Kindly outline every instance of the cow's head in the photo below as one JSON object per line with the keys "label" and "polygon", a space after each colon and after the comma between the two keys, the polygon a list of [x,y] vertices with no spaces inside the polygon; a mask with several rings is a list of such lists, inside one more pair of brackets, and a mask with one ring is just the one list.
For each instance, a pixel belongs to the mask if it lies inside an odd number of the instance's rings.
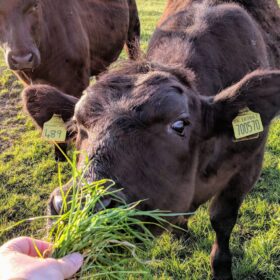
{"label": "cow's head", "polygon": [[[129,202],[148,198],[142,205],[146,208],[156,208],[182,212],[186,210],[192,197],[194,190],[195,171],[198,163],[198,151],[200,146],[211,137],[232,137],[232,121],[237,115],[239,110],[247,106],[252,110],[260,113],[264,125],[267,127],[280,108],[280,71],[257,71],[250,74],[234,86],[225,90],[215,97],[206,98],[198,94],[193,83],[193,74],[189,71],[178,71],[174,69],[149,64],[141,65],[134,65],[105,75],[83,96],[76,106],[73,120],[77,133],[77,147],[85,149],[92,160],[89,177],[93,180],[104,178],[112,178],[119,187],[123,189],[124,196]],[[37,94],[37,101],[43,96],[39,87],[31,87],[24,92],[25,100]],[[64,98],[66,107],[74,109],[74,102],[70,107],[68,97],[63,95],[54,89],[49,88],[50,93],[55,91],[59,99]],[[29,111],[37,123],[40,118]],[[61,114],[70,110],[60,107]],[[40,103],[37,103],[38,113],[41,114]]]}
{"label": "cow's head", "polygon": [[4,50],[7,63],[12,70],[31,70],[36,68],[40,63],[40,53],[38,47],[40,44],[40,29],[41,25],[40,18],[42,18],[41,13],[42,13],[40,0],[0,0],[0,44]]}

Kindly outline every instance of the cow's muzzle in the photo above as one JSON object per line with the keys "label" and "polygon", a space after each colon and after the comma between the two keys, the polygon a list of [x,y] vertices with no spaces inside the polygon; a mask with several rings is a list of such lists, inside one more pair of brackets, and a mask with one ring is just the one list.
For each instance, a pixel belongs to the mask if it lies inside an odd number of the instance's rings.
{"label": "cow's muzzle", "polygon": [[[54,216],[63,214],[64,212],[69,210],[70,206],[70,202],[72,198],[72,190],[69,191],[69,187],[70,187],[69,183],[62,188],[56,188],[51,195],[49,200],[48,207],[48,214]],[[111,195],[104,195],[96,204],[94,209],[91,210],[94,212],[98,212],[105,209],[109,208],[113,208],[116,207],[121,204],[125,204],[126,198],[123,192],[120,188],[115,186],[109,189],[109,192],[113,192],[115,194]],[[67,209],[64,209],[63,196],[66,201]]]}
{"label": "cow's muzzle", "polygon": [[33,70],[37,68],[39,66],[40,62],[40,55],[38,51],[22,52],[17,52],[9,51],[6,56],[7,62],[10,69],[15,71],[22,70]]}

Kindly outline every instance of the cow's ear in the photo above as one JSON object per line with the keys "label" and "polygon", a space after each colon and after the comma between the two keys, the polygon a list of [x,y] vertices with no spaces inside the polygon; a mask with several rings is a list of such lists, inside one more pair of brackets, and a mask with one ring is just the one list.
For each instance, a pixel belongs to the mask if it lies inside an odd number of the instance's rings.
{"label": "cow's ear", "polygon": [[247,107],[252,111],[259,113],[264,127],[267,127],[271,121],[280,111],[280,71],[261,71],[257,70],[247,75],[239,82],[221,92],[213,98],[202,100],[202,110],[203,122],[207,138],[210,137],[217,136],[220,134],[229,134],[233,135],[233,130],[232,123],[241,110]]}
{"label": "cow's ear", "polygon": [[75,106],[79,99],[65,94],[53,87],[45,85],[36,85],[34,86],[30,86],[24,89],[23,93],[22,93],[24,109],[31,117],[36,125],[42,130],[44,123],[51,119],[54,114],[60,115],[65,123],[69,121],[73,117],[74,113]]}

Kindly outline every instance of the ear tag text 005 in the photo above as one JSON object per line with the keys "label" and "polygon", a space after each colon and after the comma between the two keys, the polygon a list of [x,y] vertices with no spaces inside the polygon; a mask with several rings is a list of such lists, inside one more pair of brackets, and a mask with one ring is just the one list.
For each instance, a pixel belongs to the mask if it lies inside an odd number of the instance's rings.
{"label": "ear tag text 005", "polygon": [[42,137],[44,139],[51,142],[62,143],[64,143],[66,139],[66,134],[67,132],[65,124],[61,116],[54,114],[52,118],[44,124],[43,128]]}
{"label": "ear tag text 005", "polygon": [[239,141],[244,141],[258,138],[259,137],[259,133],[263,131],[264,130],[260,114],[252,111],[248,108],[247,107],[239,111],[238,116],[234,119],[232,123],[235,137],[234,141],[238,142]]}

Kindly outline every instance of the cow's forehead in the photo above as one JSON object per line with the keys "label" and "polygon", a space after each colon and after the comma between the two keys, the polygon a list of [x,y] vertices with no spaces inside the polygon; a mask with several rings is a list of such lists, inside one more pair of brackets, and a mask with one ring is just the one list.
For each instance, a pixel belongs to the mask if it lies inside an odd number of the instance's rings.
{"label": "cow's forehead", "polygon": [[146,73],[137,75],[137,80],[136,78],[135,86],[145,85],[148,86],[154,86],[159,84],[163,82],[172,82],[170,81],[174,80],[174,76],[171,74],[167,72],[163,71],[153,71]]}
{"label": "cow's forehead", "polygon": [[178,111],[182,111],[183,101],[183,93],[187,90],[185,85],[182,85],[178,79],[173,75],[164,71],[151,71],[146,73],[139,73],[130,78],[129,75],[120,75],[119,79],[115,76],[108,75],[90,88],[80,100],[76,107],[75,113],[75,117],[79,123],[85,124],[88,122],[94,122],[113,114],[120,114],[127,113],[134,114],[140,111],[149,112],[149,116],[167,112]]}
{"label": "cow's forehead", "polygon": [[102,106],[98,103],[94,104],[94,100],[91,104],[87,102],[88,97],[84,97],[84,102],[80,103],[76,110],[75,117],[78,123],[89,129],[98,126],[105,128],[112,123],[118,123],[117,120],[122,120],[126,119],[126,123],[142,123],[147,125],[155,123],[172,121],[182,115],[189,116],[190,112],[188,102],[188,97],[176,88],[166,88],[164,92],[151,92],[151,95],[140,96],[121,99]]}
{"label": "cow's forehead", "polygon": [[[150,73],[142,74],[137,75],[133,82],[129,88],[127,88],[127,84],[112,88],[111,84],[103,85],[103,90],[97,91],[93,90],[86,98],[88,102],[94,105],[94,103],[101,103],[105,107],[116,107],[118,106],[125,107],[128,109],[151,102],[155,102],[162,99],[167,97],[171,98],[174,93],[178,94],[182,94],[185,89],[175,77],[169,73],[165,72],[155,71]],[[111,89],[111,92],[107,89]],[[106,95],[108,96],[101,96]]]}

